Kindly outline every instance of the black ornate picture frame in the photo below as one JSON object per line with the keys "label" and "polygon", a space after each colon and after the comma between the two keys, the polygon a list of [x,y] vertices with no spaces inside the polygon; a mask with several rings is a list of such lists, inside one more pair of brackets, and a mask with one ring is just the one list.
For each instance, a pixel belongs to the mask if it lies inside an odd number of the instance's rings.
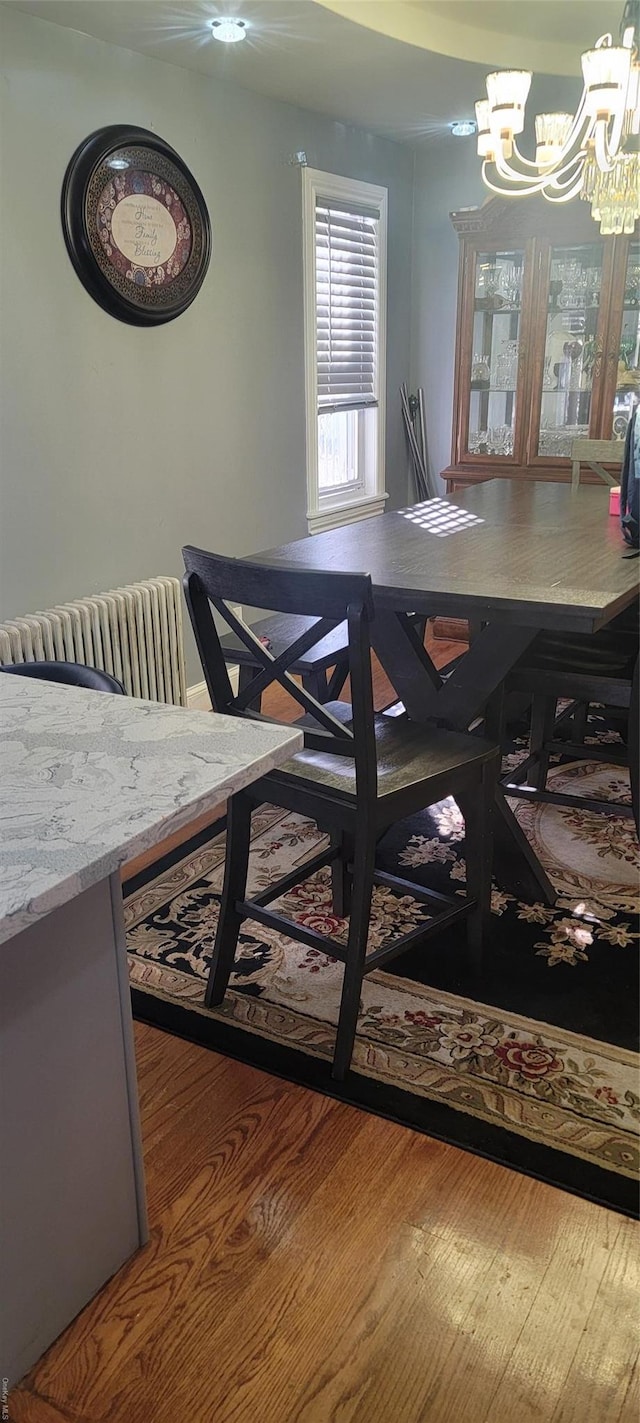
{"label": "black ornate picture frame", "polygon": [[211,250],[211,227],[205,200],[191,173],[177,153],[157,135],[140,127],[114,124],[92,133],[80,144],[69,163],[62,187],[61,212],[64,237],[73,266],[87,291],[106,312],[127,323],[142,326],[155,325],[170,321],[185,311],[199,291],[207,271]]}

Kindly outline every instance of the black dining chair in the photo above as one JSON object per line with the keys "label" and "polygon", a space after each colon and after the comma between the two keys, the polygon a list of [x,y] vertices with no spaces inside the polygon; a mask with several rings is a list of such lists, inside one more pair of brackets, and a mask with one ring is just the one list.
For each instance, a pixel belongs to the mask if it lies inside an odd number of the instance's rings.
{"label": "black dining chair", "polygon": [[[540,633],[509,675],[506,692],[528,694],[531,699],[529,754],[521,766],[507,778],[515,794],[548,802],[631,815],[633,809],[625,804],[547,790],[550,757],[555,755],[570,756],[628,766],[635,727],[631,712],[632,686],[639,651],[638,612],[634,608],[594,635]],[[618,748],[612,744],[598,745],[585,740],[589,707],[594,704],[605,706],[620,720],[623,742]],[[559,711],[558,702],[562,700],[569,703]]]}
{"label": "black dining chair", "polygon": [[[184,588],[193,628],[214,711],[266,721],[252,706],[273,683],[285,689],[300,705],[305,747],[280,769],[270,772],[229,802],[225,872],[219,923],[205,998],[207,1007],[222,1002],[232,969],[241,925],[245,919],[255,920],[345,963],[332,1076],[342,1080],[351,1062],[363,976],[422,940],[466,917],[469,952],[477,967],[491,902],[492,810],[499,755],[497,746],[472,736],[410,723],[407,718],[374,714],[369,630],[374,611],[370,576],[267,567],[186,547]],[[376,843],[394,823],[451,795],[456,797],[466,821],[467,893],[454,899],[376,870]],[[267,802],[312,817],[331,838],[328,847],[266,890],[247,899],[246,888],[252,806]],[[312,643],[329,635],[343,621],[347,626],[351,703],[318,701],[292,677],[290,669]],[[336,912],[350,915],[346,948],[328,936],[295,923],[268,905],[330,863]],[[367,955],[367,941],[374,884],[381,884],[422,901],[441,912],[427,923]],[[313,618],[313,625],[275,658],[228,604],[268,607],[279,613]],[[257,669],[251,683],[234,696],[213,612],[255,653]]]}
{"label": "black dining chair", "polygon": [[43,680],[105,692],[124,695],[126,690],[118,679],[102,670],[74,662],[42,660],[38,661],[0,666],[2,672],[38,680]]}

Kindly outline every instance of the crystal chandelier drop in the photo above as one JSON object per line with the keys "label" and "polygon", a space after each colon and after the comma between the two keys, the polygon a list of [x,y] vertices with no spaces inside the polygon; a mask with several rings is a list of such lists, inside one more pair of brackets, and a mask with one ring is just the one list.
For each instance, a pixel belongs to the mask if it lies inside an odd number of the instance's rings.
{"label": "crystal chandelier drop", "polygon": [[542,113],[535,118],[536,152],[533,162],[519,152],[516,137],[524,128],[526,103],[532,78],[531,71],[498,71],[487,76],[487,98],[477,102],[478,152],[483,159],[482,172],[485,184],[499,195],[529,195],[540,191],[550,202],[564,203],[578,195],[591,204],[591,211],[603,235],[631,233],[640,214],[640,82],[638,0],[626,0],[619,44],[614,44],[611,34],[604,35],[582,56],[583,92],[575,117],[567,113]]}

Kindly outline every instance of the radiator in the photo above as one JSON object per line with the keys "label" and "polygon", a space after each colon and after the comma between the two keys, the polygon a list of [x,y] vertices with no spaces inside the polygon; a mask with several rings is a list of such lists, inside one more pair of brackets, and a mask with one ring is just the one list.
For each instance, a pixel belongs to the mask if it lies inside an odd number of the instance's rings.
{"label": "radiator", "polygon": [[187,702],[182,627],[181,583],[176,577],[157,577],[105,593],[81,599],[41,612],[0,623],[0,663],[9,664],[52,659],[77,662],[107,671],[121,680],[127,693],[136,697],[184,706]]}

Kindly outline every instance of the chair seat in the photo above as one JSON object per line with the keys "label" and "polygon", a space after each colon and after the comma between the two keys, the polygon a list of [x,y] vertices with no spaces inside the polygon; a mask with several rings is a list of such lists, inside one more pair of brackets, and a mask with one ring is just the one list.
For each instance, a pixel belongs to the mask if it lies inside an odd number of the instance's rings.
{"label": "chair seat", "polygon": [[0,666],[1,672],[38,680],[42,680],[114,694],[125,695],[125,688],[118,679],[104,671],[87,665],[64,661],[43,660],[39,661]]}
{"label": "chair seat", "polygon": [[638,653],[638,636],[634,631],[621,628],[615,630],[603,629],[598,635],[541,633],[513,669],[513,678],[519,680],[530,673],[556,673],[560,684],[565,677],[582,676],[594,679],[605,678],[630,680]]}
{"label": "chair seat", "polygon": [[[425,782],[449,777],[475,763],[479,766],[499,755],[498,747],[488,741],[470,735],[417,724],[406,717],[390,717],[378,712],[374,717],[378,770],[378,800],[402,794],[409,796],[413,787],[419,795]],[[298,784],[301,779],[313,783],[314,791],[325,791],[355,801],[355,765],[351,759],[320,751],[305,749],[268,776]],[[326,709],[346,725],[351,725],[352,705],[342,702],[329,702]],[[304,716],[295,724],[301,728],[309,724],[317,733],[317,725]]]}

